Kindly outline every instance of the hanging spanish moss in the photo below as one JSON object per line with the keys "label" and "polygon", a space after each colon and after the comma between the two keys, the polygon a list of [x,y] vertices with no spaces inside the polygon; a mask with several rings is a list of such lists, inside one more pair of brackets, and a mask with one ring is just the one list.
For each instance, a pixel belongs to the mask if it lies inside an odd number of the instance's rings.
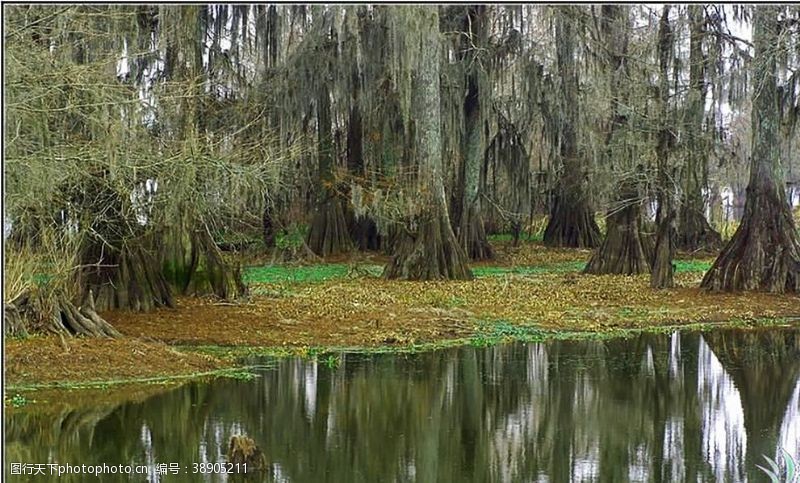
{"label": "hanging spanish moss", "polygon": [[593,248],[599,245],[601,240],[600,231],[590,206],[588,186],[589,182],[586,164],[579,149],[577,134],[579,114],[581,103],[578,93],[578,76],[576,62],[576,49],[575,45],[577,36],[575,19],[570,16],[570,7],[555,7],[555,19],[557,60],[560,79],[559,155],[562,165],[562,173],[558,182],[548,224],[544,233],[544,243],[550,246],[585,248]]}
{"label": "hanging spanish moss", "polygon": [[466,64],[465,80],[466,88],[463,104],[464,130],[463,159],[461,163],[462,195],[460,202],[457,228],[458,240],[470,259],[477,260],[491,259],[493,254],[486,235],[483,218],[482,187],[486,182],[481,177],[485,147],[485,113],[488,97],[486,92],[489,87],[484,70],[489,61],[482,53],[488,44],[487,39],[487,6],[465,7],[462,29],[465,33],[461,38],[462,62]]}
{"label": "hanging spanish moss", "polygon": [[[117,336],[101,317],[106,310],[144,311],[174,306],[176,295],[211,296],[230,301],[246,293],[238,263],[272,258],[284,262],[346,255],[356,261],[369,249],[391,255],[385,277],[418,280],[471,278],[468,262],[511,253],[542,235],[547,246],[595,248],[586,272],[636,274],[653,270],[652,287],[673,287],[675,249],[713,251],[734,234],[702,285],[717,290],[796,291],[798,256],[795,211],[800,198],[798,118],[800,114],[798,7],[707,6],[654,8],[630,6],[454,5],[442,6],[346,5],[20,5],[8,9],[5,60],[5,241],[14,262],[5,300],[8,333],[51,331],[64,335]],[[756,51],[746,32],[756,11]],[[506,252],[503,235],[510,234],[514,248]],[[595,219],[605,213],[604,238]]]}
{"label": "hanging spanish moss", "polygon": [[628,64],[629,50],[629,18],[626,10],[619,6],[603,5],[601,11],[601,39],[604,49],[598,57],[602,60],[599,72],[608,87],[607,96],[610,101],[608,128],[605,138],[604,162],[613,171],[618,173],[615,199],[606,218],[606,234],[600,246],[593,254],[585,269],[585,273],[634,275],[649,272],[652,248],[651,239],[643,234],[641,208],[644,198],[644,187],[646,181],[644,166],[635,162],[642,157],[636,148],[638,139],[630,134],[629,124],[632,89],[625,87],[633,76]]}
{"label": "hanging spanish moss", "polygon": [[752,124],[753,128],[753,149],[747,199],[742,223],[703,279],[701,286],[708,289],[721,291],[758,290],[777,293],[790,292],[800,292],[800,241],[792,215],[787,203],[780,169],[780,147],[779,138],[780,112],[774,108],[779,103],[776,71],[778,62],[773,48],[782,33],[779,18],[780,7],[766,6],[756,8],[754,24],[755,62],[755,77],[762,80],[762,84],[753,96]]}
{"label": "hanging spanish moss", "polygon": [[318,97],[317,113],[318,147],[319,151],[317,199],[307,238],[307,244],[314,253],[323,257],[337,254],[349,250],[351,244],[342,206],[334,188],[335,180],[333,174],[333,145],[331,136],[330,99],[327,87],[322,85]]}
{"label": "hanging spanish moss", "polygon": [[492,208],[511,230],[515,246],[519,243],[522,227],[529,214],[531,199],[529,157],[519,129],[503,116],[499,116],[497,133],[487,148],[485,161],[488,174],[484,177],[491,177],[490,189],[488,200]]}
{"label": "hanging spanish moss", "polygon": [[656,234],[650,281],[650,287],[657,289],[665,289],[674,287],[674,276],[675,268],[673,262],[675,256],[676,216],[675,184],[677,169],[669,167],[669,156],[674,144],[674,137],[669,118],[669,67],[675,40],[669,18],[671,6],[665,5],[659,20],[656,52],[659,68],[659,87],[657,101],[657,113],[659,121],[656,151],[657,176],[656,185],[656,197],[658,204],[656,219]]}
{"label": "hanging spanish moss", "polygon": [[720,234],[711,227],[705,215],[706,202],[702,191],[707,191],[708,157],[708,145],[703,120],[707,87],[705,76],[707,68],[702,46],[705,35],[705,16],[700,5],[689,5],[688,10],[690,29],[690,52],[689,63],[690,69],[689,90],[687,102],[687,125],[685,130],[687,138],[687,162],[683,171],[685,180],[677,233],[677,246],[682,249],[691,251],[720,248],[722,240]]}
{"label": "hanging spanish moss", "polygon": [[391,278],[422,280],[441,279],[471,279],[472,275],[467,265],[467,258],[456,239],[449,220],[443,177],[442,143],[440,129],[439,75],[440,49],[439,15],[436,8],[418,8],[404,12],[405,34],[419,61],[414,70],[413,94],[414,128],[419,176],[418,192],[422,197],[420,209],[401,234],[391,261],[384,270],[384,277]]}

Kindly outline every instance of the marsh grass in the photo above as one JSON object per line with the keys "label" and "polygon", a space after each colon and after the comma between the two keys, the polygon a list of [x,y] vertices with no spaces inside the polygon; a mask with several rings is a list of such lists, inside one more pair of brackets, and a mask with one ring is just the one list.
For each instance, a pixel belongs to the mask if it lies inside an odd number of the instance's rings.
{"label": "marsh grass", "polygon": [[81,242],[80,237],[75,234],[60,232],[56,229],[49,228],[41,231],[36,239],[22,242],[10,241],[5,244],[3,275],[3,302],[18,309],[21,302],[28,308],[35,307],[34,314],[25,314],[20,317],[19,324],[13,331],[15,335],[27,336],[29,332],[43,329],[51,315],[59,312],[59,297],[71,298],[80,292],[78,274],[81,268],[77,256]]}

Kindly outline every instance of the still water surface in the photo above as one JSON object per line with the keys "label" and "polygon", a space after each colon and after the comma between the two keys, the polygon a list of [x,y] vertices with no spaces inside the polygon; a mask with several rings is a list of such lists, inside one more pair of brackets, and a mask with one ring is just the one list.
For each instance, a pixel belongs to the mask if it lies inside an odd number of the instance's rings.
{"label": "still water surface", "polygon": [[[222,462],[231,435],[246,434],[254,438],[266,454],[269,470],[253,481],[310,482],[486,482],[767,481],[755,465],[764,463],[762,455],[775,456],[779,447],[800,455],[800,330],[772,330],[648,335],[605,341],[555,341],[537,344],[511,344],[486,348],[468,347],[411,355],[343,355],[337,368],[301,358],[278,360],[251,381],[224,379],[189,384],[140,401],[111,406],[102,404],[55,411],[17,411],[6,418],[6,481],[246,481],[239,477],[192,474],[193,463]],[[150,476],[11,476],[10,463],[137,464],[150,466]],[[157,464],[180,463],[182,475],[155,475]]]}

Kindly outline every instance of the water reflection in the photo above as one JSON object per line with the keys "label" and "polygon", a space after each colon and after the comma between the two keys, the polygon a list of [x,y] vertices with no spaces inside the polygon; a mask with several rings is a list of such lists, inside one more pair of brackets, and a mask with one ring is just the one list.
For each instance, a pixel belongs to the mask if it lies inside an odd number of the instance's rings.
{"label": "water reflection", "polygon": [[[756,466],[763,454],[775,455],[780,444],[795,455],[800,447],[800,331],[728,331],[703,334],[644,335],[636,338],[589,342],[561,341],[539,344],[457,349],[410,356],[375,356],[345,355],[337,369],[298,359],[285,360],[253,381],[221,380],[208,384],[191,384],[140,402],[113,407],[85,407],[56,414],[17,413],[7,419],[7,462],[93,464],[141,464],[178,463],[190,473],[162,476],[151,474],[146,481],[203,481],[192,473],[192,463],[221,461],[230,435],[246,432],[262,446],[271,468],[261,481],[367,481],[477,482],[496,481],[611,481],[763,481]],[[12,476],[7,466],[6,477],[13,481],[48,481],[45,477]],[[62,476],[58,481],[86,481],[82,475]],[[205,481],[228,481],[224,476],[206,474]],[[106,474],[101,481],[116,481]]]}

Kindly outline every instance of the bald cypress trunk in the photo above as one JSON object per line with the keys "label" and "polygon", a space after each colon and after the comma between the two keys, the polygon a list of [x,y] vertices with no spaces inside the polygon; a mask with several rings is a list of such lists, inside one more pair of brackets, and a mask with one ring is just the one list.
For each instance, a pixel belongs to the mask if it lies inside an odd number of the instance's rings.
{"label": "bald cypress trunk", "polygon": [[350,249],[349,231],[345,219],[341,200],[337,195],[335,187],[333,142],[331,132],[331,126],[330,97],[328,87],[323,83],[317,97],[318,168],[316,190],[317,199],[314,213],[307,237],[307,243],[310,249],[316,254],[324,257],[344,252]]}
{"label": "bald cypress trunk", "polygon": [[[347,168],[349,174],[361,179],[367,179],[364,160],[364,119],[362,113],[362,87],[358,68],[355,64],[351,73],[352,81],[352,96],[347,129]],[[359,250],[380,250],[383,245],[383,238],[379,232],[374,219],[368,214],[357,215],[353,209],[349,209],[345,214],[350,230],[351,238]]]}
{"label": "bald cypress trunk", "polygon": [[579,100],[575,42],[577,36],[575,22],[568,14],[570,7],[556,7],[556,44],[558,71],[560,79],[560,155],[562,163],[562,172],[556,188],[556,194],[544,236],[544,243],[550,246],[593,248],[600,244],[600,231],[589,203],[588,176],[585,164],[578,150],[578,143],[576,130],[579,118]]}
{"label": "bald cypress trunk", "polygon": [[[70,275],[70,293],[53,294],[53,298],[72,302],[80,307],[92,292],[92,305],[99,311],[118,309],[138,311],[148,311],[154,308],[173,305],[172,294],[168,285],[162,274],[155,242],[158,238],[159,232],[140,225],[127,216],[128,209],[114,187],[112,174],[107,169],[99,169],[87,174],[83,185],[64,187],[62,191],[74,209],[73,216],[81,222],[87,219],[86,235],[82,238],[77,255],[79,270]],[[80,218],[81,213],[104,213],[92,219]]]}
{"label": "bald cypress trunk", "polygon": [[464,161],[462,165],[463,189],[458,236],[459,242],[470,259],[475,260],[490,259],[494,256],[484,228],[481,198],[481,171],[485,147],[484,132],[482,128],[483,120],[483,98],[486,94],[481,91],[481,78],[483,74],[478,49],[485,45],[485,24],[486,6],[476,5],[467,7],[464,29],[469,34],[469,38],[464,37],[463,46],[465,52],[469,52],[462,60],[467,63],[466,85],[467,89],[464,105],[465,126]]}
{"label": "bald cypress trunk", "polygon": [[159,307],[173,307],[174,303],[168,280],[164,277],[153,249],[145,246],[131,244],[123,247],[119,252],[107,247],[95,246],[84,256],[87,263],[83,273],[84,280],[82,300],[86,297],[89,291],[93,292],[98,310],[102,311],[114,309],[120,309],[146,312]]}
{"label": "bald cypress trunk", "polygon": [[[189,199],[176,204],[163,221],[166,227],[154,243],[153,249],[161,270],[161,276],[176,293],[195,296],[212,295],[228,301],[246,293],[238,268],[226,262],[211,235],[202,214]],[[178,30],[168,36],[167,45],[174,55],[168,57],[168,74],[170,78],[180,82],[187,82],[190,95],[181,100],[180,110],[181,114],[177,121],[178,131],[183,142],[196,145],[199,150],[207,149],[207,108],[204,102],[203,81],[207,79],[207,72],[203,67],[204,60],[202,44],[208,32],[208,12],[206,6],[182,7],[164,6],[162,14],[167,15],[170,11],[179,18],[178,22],[193,27],[185,32]],[[188,179],[198,183],[202,180],[201,175],[191,169],[187,174]]]}
{"label": "bald cypress trunk", "polygon": [[384,277],[391,279],[398,278],[420,280],[443,279],[470,279],[472,274],[467,265],[467,258],[453,233],[447,209],[447,200],[444,187],[441,128],[439,63],[441,44],[439,25],[438,7],[416,7],[413,13],[419,22],[419,56],[412,97],[413,108],[416,113],[414,117],[419,174],[418,178],[420,211],[415,220],[411,220],[396,242],[394,255],[384,271]]}
{"label": "bald cypress trunk", "polygon": [[607,218],[607,232],[600,247],[594,252],[584,271],[590,274],[615,274],[632,275],[650,272],[650,264],[652,249],[652,245],[648,245],[649,241],[641,235],[641,195],[637,179],[623,183],[619,188],[620,197],[618,201],[619,206],[612,209]]}
{"label": "bald cypress trunk", "polygon": [[[599,274],[620,274],[631,275],[650,272],[651,242],[641,234],[641,208],[643,198],[641,187],[643,174],[638,166],[635,170],[624,173],[617,190],[618,194],[616,201],[607,217],[607,231],[602,243],[594,253],[586,268],[584,273]],[[625,92],[625,83],[629,81],[627,65],[628,37],[628,18],[622,6],[604,5],[602,9],[602,25],[607,54],[605,69],[606,75],[610,77],[611,117],[609,130],[606,140],[606,159],[612,169],[631,166],[634,161],[624,159],[628,150],[624,139],[619,138],[627,127],[628,120],[621,106],[629,104]]]}
{"label": "bald cypress trunk", "polygon": [[668,70],[674,38],[669,21],[670,5],[665,5],[659,22],[658,43],[659,75],[658,115],[660,124],[656,151],[657,161],[657,196],[658,208],[656,220],[657,224],[657,229],[650,281],[651,287],[659,289],[670,288],[674,286],[674,270],[673,261],[675,253],[675,224],[676,212],[673,196],[674,189],[672,180],[678,170],[672,169],[668,166],[669,152],[674,140],[668,120],[668,101],[669,97],[668,78]]}
{"label": "bald cypress trunk", "polygon": [[753,94],[752,106],[752,152],[749,181],[743,219],[734,235],[705,276],[701,286],[708,289],[721,291],[756,290],[780,293],[787,292],[800,292],[800,243],[792,215],[785,196],[782,167],[780,161],[779,125],[780,121],[777,81],[777,62],[774,46],[778,44],[780,27],[778,17],[779,8],[775,6],[756,6],[754,21],[754,78],[760,81]]}
{"label": "bald cypress trunk", "polygon": [[678,247],[686,250],[715,249],[721,245],[721,235],[710,226],[705,215],[705,201],[702,190],[706,186],[708,150],[703,132],[703,123],[705,99],[705,62],[702,49],[705,20],[701,5],[690,5],[688,8],[690,24],[690,75],[688,99],[686,135],[688,139],[687,160],[684,172],[684,195],[682,200],[679,221],[677,243]]}
{"label": "bald cypress trunk", "polygon": [[246,293],[239,268],[227,262],[211,236],[204,223],[200,222],[193,216],[189,208],[182,208],[175,217],[162,240],[158,252],[161,254],[163,277],[178,294],[195,296],[212,295],[224,300],[232,300]]}

